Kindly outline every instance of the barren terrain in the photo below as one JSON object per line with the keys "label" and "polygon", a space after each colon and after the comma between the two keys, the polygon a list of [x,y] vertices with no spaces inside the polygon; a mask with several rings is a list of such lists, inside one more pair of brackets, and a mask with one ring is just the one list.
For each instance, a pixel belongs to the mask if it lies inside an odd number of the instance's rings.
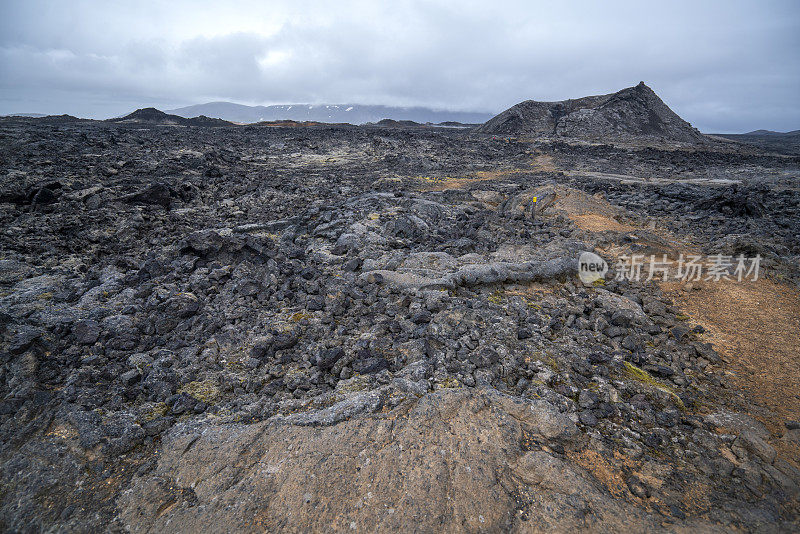
{"label": "barren terrain", "polygon": [[[800,157],[707,138],[698,144],[620,140],[606,142],[482,133],[466,129],[327,126],[190,126],[4,117],[0,129],[0,531],[56,531],[495,531],[796,531],[800,526],[800,387],[798,340],[800,309]],[[631,253],[676,258],[682,253],[762,256],[761,280],[696,283],[616,280],[616,261]],[[604,282],[585,285],[577,278],[577,258],[584,250],[600,254],[612,267]]]}

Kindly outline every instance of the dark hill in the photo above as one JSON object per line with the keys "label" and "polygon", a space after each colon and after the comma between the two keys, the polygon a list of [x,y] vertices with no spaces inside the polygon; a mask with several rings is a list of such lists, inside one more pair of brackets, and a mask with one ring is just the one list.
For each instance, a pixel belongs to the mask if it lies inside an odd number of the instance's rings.
{"label": "dark hill", "polygon": [[[376,126],[384,127],[399,128],[419,128],[425,126],[422,124],[414,121],[408,120],[397,120],[386,118],[375,123]],[[368,125],[372,125],[370,122]]]}
{"label": "dark hill", "polygon": [[640,137],[653,137],[691,143],[703,142],[706,138],[698,131],[672,111],[643,81],[637,85],[612,94],[586,97],[555,102],[525,101],[514,106],[491,119],[475,130],[481,133],[512,135],[554,136],[598,140]]}
{"label": "dark hill", "polygon": [[211,118],[201,115],[197,117],[189,118],[182,117],[165,113],[155,108],[141,108],[123,117],[111,119],[108,122],[153,124],[168,125],[195,126],[226,126],[233,124],[221,119]]}
{"label": "dark hill", "polygon": [[93,122],[92,119],[79,118],[68,114],[56,115],[28,114],[17,114],[2,116],[3,120],[28,122],[41,124],[42,123],[60,124],[75,123],[86,123]]}

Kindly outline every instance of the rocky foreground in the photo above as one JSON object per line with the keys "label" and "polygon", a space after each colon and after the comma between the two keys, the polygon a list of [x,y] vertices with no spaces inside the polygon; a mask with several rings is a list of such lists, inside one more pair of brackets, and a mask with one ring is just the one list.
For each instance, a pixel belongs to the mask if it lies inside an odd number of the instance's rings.
{"label": "rocky foreground", "polygon": [[[800,157],[770,154],[736,144],[709,141],[698,148],[618,146],[568,141],[533,141],[447,129],[188,127],[4,118],[0,123],[0,334],[0,529],[7,531],[469,531],[722,531],[795,531],[799,528],[800,434],[795,316],[800,250]],[[774,356],[761,341],[752,349],[718,335],[726,326],[689,313],[712,288],[615,279],[614,268],[604,282],[584,286],[576,276],[578,255],[595,250],[613,266],[621,254],[761,254],[763,279],[735,291],[774,290],[775,299],[752,298],[764,314],[785,305],[786,320],[752,315],[752,333],[772,342],[786,365],[775,373]]]}

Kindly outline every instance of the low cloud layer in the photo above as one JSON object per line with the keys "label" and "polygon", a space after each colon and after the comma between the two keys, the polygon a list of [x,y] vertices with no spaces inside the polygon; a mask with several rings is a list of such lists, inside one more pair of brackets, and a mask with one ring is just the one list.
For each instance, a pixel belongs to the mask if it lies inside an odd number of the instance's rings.
{"label": "low cloud layer", "polygon": [[576,2],[564,7],[555,3],[509,2],[350,2],[294,2],[132,2],[121,4],[102,1],[64,2],[4,2],[0,9],[0,113],[27,112],[62,113],[103,118],[151,105],[164,109],[217,100],[256,104],[289,103],[351,103],[425,106],[444,109],[498,112],[524,99],[555,100],[611,92],[644,80],[679,114],[705,132],[800,129],[800,4],[793,2],[673,2],[648,5],[638,2]]}

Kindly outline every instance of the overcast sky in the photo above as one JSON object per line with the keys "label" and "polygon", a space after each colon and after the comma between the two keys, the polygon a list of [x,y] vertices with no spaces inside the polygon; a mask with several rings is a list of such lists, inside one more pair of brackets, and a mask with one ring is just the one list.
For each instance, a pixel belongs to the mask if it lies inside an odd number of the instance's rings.
{"label": "overcast sky", "polygon": [[507,2],[498,0],[473,2],[359,1],[342,0],[322,2],[288,1],[194,2],[30,1],[0,1],[0,113],[26,112],[61,113],[100,118],[115,116],[149,105],[165,109],[218,100],[252,104],[293,103],[351,103],[425,106],[444,109],[498,112],[524,99],[555,100],[612,92],[644,80],[681,116],[705,132],[738,132],[764,128],[784,131],[800,128],[800,1],[640,2]]}

